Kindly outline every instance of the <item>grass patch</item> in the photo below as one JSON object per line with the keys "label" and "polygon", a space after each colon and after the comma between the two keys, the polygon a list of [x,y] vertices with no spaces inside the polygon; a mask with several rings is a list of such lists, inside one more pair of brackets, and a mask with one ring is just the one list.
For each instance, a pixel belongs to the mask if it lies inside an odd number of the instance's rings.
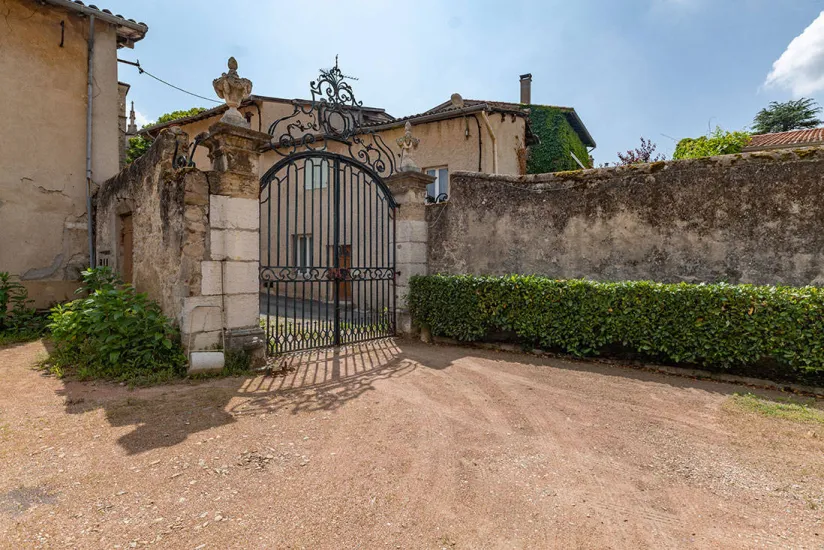
{"label": "grass patch", "polygon": [[35,341],[42,337],[42,333],[0,333],[0,347],[20,343]]}
{"label": "grass patch", "polygon": [[791,399],[770,400],[750,393],[736,394],[731,397],[729,403],[735,408],[769,417],[787,420],[795,422],[810,423],[824,425],[824,410],[814,407],[815,399],[807,402]]}
{"label": "grass patch", "polygon": [[250,373],[251,367],[251,356],[247,351],[239,350],[228,350],[224,352],[225,361],[223,370],[221,374],[232,376],[237,376]]}

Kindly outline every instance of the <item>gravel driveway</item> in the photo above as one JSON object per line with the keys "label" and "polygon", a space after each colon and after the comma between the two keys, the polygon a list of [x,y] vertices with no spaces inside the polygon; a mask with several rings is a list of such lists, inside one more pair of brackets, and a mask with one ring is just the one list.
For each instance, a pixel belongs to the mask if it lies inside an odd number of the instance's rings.
{"label": "gravel driveway", "polygon": [[387,340],[373,344],[296,356],[284,361],[286,374],[185,383],[132,391],[116,385],[64,382],[29,368],[45,353],[41,342],[0,349],[0,546],[12,548],[361,548],[824,548],[824,426],[764,417],[733,407],[730,396],[747,388],[662,375],[615,366]]}

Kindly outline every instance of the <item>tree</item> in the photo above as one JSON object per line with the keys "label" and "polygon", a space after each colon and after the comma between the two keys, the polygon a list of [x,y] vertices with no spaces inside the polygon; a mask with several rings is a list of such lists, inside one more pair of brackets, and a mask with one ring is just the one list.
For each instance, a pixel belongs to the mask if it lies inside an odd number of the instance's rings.
{"label": "tree", "polygon": [[654,155],[657,145],[651,141],[641,137],[641,146],[633,150],[628,150],[624,153],[617,153],[620,162],[616,165],[628,165],[645,163],[662,161],[667,158],[662,154]]}
{"label": "tree", "polygon": [[788,130],[813,128],[818,126],[823,122],[816,116],[823,110],[812,98],[803,98],[784,102],[771,102],[768,107],[760,110],[755,117],[753,123],[753,133],[760,134],[790,131]]}
{"label": "tree", "polygon": [[[129,139],[129,147],[127,151],[127,155],[126,164],[130,164],[145,153],[151,147],[152,139],[147,136],[139,135]],[[161,115],[156,122],[144,125],[142,129],[187,117],[197,115],[207,110],[202,107],[194,107],[188,110],[179,110]]]}
{"label": "tree", "polygon": [[726,131],[718,126],[712,133],[696,138],[684,138],[679,141],[673,155],[673,159],[698,158],[739,153],[751,141],[751,136],[748,132],[738,131],[732,132]]}

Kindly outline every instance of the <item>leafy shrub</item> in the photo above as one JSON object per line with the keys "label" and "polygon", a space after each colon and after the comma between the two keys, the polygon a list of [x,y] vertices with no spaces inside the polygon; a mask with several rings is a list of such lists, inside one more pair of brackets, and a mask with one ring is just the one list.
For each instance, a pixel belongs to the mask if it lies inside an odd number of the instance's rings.
{"label": "leafy shrub", "polygon": [[511,332],[525,345],[561,350],[576,355],[597,355],[613,346],[662,361],[719,368],[748,367],[760,361],[770,360],[785,372],[794,371],[824,375],[824,289],[720,284],[668,284],[649,282],[599,282],[583,280],[556,280],[534,276],[485,277],[436,275],[412,277],[408,305],[417,324],[428,326],[433,334],[468,341],[482,340],[495,332]]}
{"label": "leafy shrub", "polygon": [[45,330],[44,318],[35,311],[30,305],[32,301],[28,297],[27,289],[20,283],[12,280],[9,272],[0,272],[0,344],[37,338],[42,335]]}
{"label": "leafy shrub", "polygon": [[751,140],[751,134],[741,131],[729,132],[717,127],[709,135],[696,138],[684,138],[679,141],[673,154],[673,159],[700,158],[721,155],[740,153]]}
{"label": "leafy shrub", "polygon": [[107,266],[83,271],[83,287],[77,292],[84,292],[88,296],[52,308],[50,327],[55,348],[50,359],[51,364],[64,372],[75,372],[80,378],[107,378],[135,382],[166,379],[183,374],[185,356],[179,342],[179,333],[162,313],[158,304],[152,301],[144,294],[135,292],[132,286],[123,284]]}

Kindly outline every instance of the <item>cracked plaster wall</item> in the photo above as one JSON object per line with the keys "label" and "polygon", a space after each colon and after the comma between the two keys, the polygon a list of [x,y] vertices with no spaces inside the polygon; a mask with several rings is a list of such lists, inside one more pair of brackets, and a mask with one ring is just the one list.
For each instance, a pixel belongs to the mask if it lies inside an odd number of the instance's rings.
{"label": "cracked plaster wall", "polygon": [[[85,189],[87,50],[88,20],[47,5],[21,0],[0,0],[0,89],[3,99],[0,103],[0,168],[0,269],[20,277],[39,307],[44,307],[55,301],[71,299],[81,270],[88,265]],[[118,171],[118,96],[115,29],[99,21],[96,27],[96,42],[93,132],[94,147],[92,163],[94,182],[102,182]],[[61,20],[66,25],[61,48]]]}

